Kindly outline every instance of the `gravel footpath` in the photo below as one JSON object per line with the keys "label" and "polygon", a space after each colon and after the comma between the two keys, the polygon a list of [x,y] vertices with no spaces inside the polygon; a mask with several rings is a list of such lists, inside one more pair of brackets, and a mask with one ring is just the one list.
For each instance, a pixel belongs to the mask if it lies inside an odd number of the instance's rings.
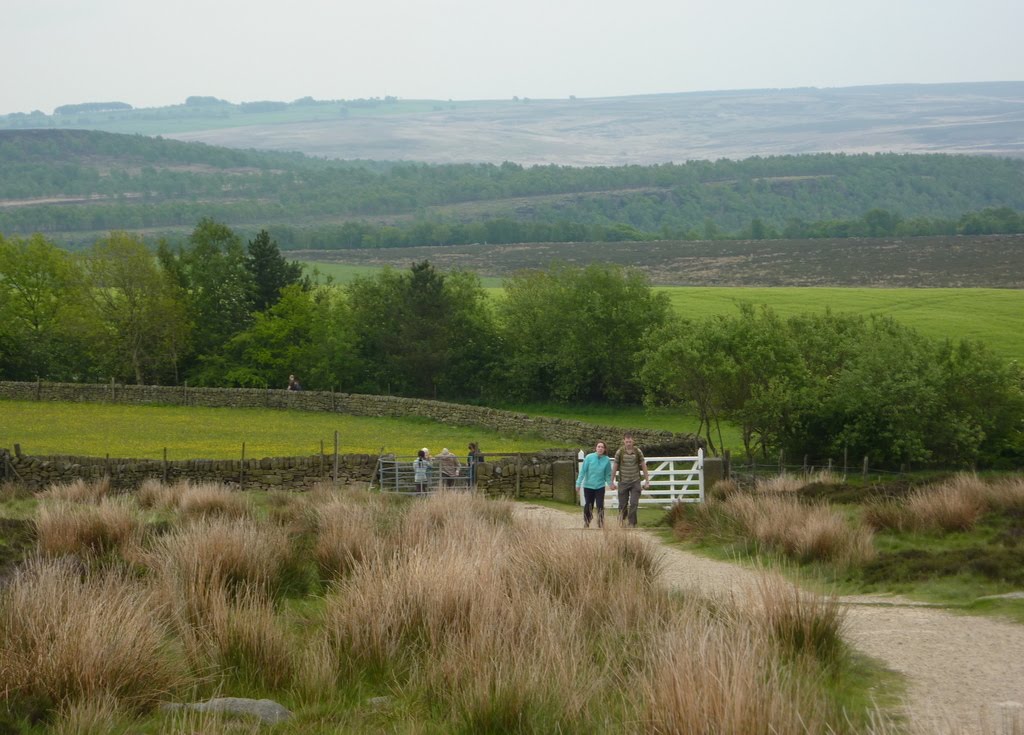
{"label": "gravel footpath", "polygon": [[[1024,732],[1024,626],[983,617],[955,615],[935,607],[898,597],[868,595],[839,597],[845,611],[845,635],[856,649],[873,657],[907,678],[905,707],[909,720],[920,734],[964,735]],[[755,583],[759,572],[659,544],[663,554],[665,582],[673,587],[699,590],[710,595],[741,593]],[[528,504],[516,504],[518,515],[557,528],[583,533],[581,514]]]}

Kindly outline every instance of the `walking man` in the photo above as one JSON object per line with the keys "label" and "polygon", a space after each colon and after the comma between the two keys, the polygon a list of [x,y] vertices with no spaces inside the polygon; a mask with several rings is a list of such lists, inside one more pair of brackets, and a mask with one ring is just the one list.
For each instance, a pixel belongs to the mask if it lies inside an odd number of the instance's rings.
{"label": "walking man", "polygon": [[645,458],[641,450],[634,446],[634,437],[630,432],[626,432],[623,437],[622,446],[615,452],[612,469],[612,490],[616,488],[616,473],[618,473],[618,498],[620,522],[627,523],[631,527],[637,527],[637,510],[642,490],[650,488],[650,480]]}

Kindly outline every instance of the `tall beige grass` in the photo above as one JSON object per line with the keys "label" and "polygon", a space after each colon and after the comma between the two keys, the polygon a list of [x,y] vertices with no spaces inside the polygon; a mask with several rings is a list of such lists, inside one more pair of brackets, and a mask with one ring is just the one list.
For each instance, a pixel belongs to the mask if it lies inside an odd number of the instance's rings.
{"label": "tall beige grass", "polygon": [[148,479],[142,482],[135,494],[136,501],[141,508],[162,511],[172,511],[178,508],[182,496],[188,489],[191,484],[183,480],[168,484],[156,479]]}
{"label": "tall beige grass", "polygon": [[326,579],[340,578],[353,571],[356,565],[380,553],[384,540],[379,533],[376,521],[379,512],[373,506],[337,499],[314,509],[317,532],[313,553],[322,577]]}
{"label": "tall beige grass", "polygon": [[55,502],[45,502],[39,507],[35,521],[39,551],[46,556],[58,556],[68,554],[95,556],[111,553],[138,541],[142,536],[144,524],[133,504],[123,496],[102,498],[95,503],[81,504],[62,500]]}
{"label": "tall beige grass", "polygon": [[759,577],[753,603],[741,606],[741,610],[763,629],[784,653],[796,656],[809,656],[826,668],[834,667],[841,662],[847,651],[843,638],[846,625],[844,612],[834,595],[821,595],[801,588],[776,573],[766,572]]}
{"label": "tall beige grass", "polygon": [[240,491],[231,489],[222,484],[214,483],[187,484],[178,499],[178,510],[183,518],[196,518],[217,517],[233,519],[243,518],[251,514],[251,508],[248,498]]}
{"label": "tall beige grass", "polygon": [[1012,507],[1019,501],[1024,507],[1024,490],[1014,490],[1017,485],[1013,480],[988,484],[973,474],[961,473],[948,480],[918,488],[910,492],[904,500],[884,499],[872,502],[864,508],[864,521],[876,528],[912,531],[940,531],[945,532],[967,530],[974,527],[983,514],[993,508]]}
{"label": "tall beige grass", "polygon": [[154,598],[141,584],[114,573],[83,578],[69,563],[34,560],[22,568],[0,595],[0,659],[8,663],[0,689],[20,696],[44,697],[55,703],[76,702],[109,697],[132,709],[147,707],[186,683],[187,672],[183,660],[176,654]]}
{"label": "tall beige grass", "polygon": [[645,704],[642,731],[668,735],[708,735],[714,733],[742,733],[746,735],[784,735],[829,732],[828,707],[822,696],[799,671],[775,664],[778,655],[770,640],[755,628],[731,626],[696,609],[682,619],[661,641],[649,644],[653,671],[638,684]]}
{"label": "tall beige grass", "polygon": [[239,590],[250,585],[273,597],[285,583],[283,576],[288,567],[292,550],[286,533],[278,527],[246,518],[236,520],[221,518],[205,518],[177,529],[156,539],[151,549],[144,557],[145,563],[156,571],[161,578],[172,585],[180,584],[184,587],[223,583],[231,590]]}
{"label": "tall beige grass", "polygon": [[740,494],[730,497],[718,506],[717,510],[729,516],[743,532],[764,548],[774,550],[804,561],[824,560],[843,565],[859,564],[872,559],[875,555],[872,530],[861,524],[852,524],[836,511],[825,505],[806,505],[793,496],[777,494],[759,496]]}
{"label": "tall beige grass", "polygon": [[42,499],[64,501],[72,503],[97,503],[111,494],[111,489],[109,476],[90,481],[78,479],[65,483],[54,484],[37,494]]}
{"label": "tall beige grass", "polygon": [[53,725],[49,731],[54,735],[118,735],[134,731],[132,713],[126,711],[118,700],[108,695],[103,695],[89,699],[66,702],[59,708]]}
{"label": "tall beige grass", "polygon": [[786,473],[782,473],[778,475],[766,478],[756,478],[754,486],[754,492],[760,494],[795,493],[806,486],[807,482],[804,478]]}

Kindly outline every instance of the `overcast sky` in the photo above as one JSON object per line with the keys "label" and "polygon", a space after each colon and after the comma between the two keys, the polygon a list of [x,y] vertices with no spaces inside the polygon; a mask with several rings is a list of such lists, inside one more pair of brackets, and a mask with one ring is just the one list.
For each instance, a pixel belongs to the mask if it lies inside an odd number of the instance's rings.
{"label": "overcast sky", "polygon": [[809,86],[828,87],[883,83],[1024,80],[1024,0],[553,0],[109,0],[0,0],[3,58],[0,76],[0,114],[38,110],[49,113],[60,104],[118,100],[140,108],[181,103],[189,95],[211,95],[232,101],[356,98],[391,95],[403,98],[474,99],[597,97],[686,91]]}

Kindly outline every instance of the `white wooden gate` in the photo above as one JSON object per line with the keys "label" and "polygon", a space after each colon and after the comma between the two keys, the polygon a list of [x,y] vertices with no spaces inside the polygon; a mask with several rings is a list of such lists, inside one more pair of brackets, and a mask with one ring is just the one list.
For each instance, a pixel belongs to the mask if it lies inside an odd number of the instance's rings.
{"label": "white wooden gate", "polygon": [[[646,463],[650,480],[650,488],[644,490],[641,494],[639,502],[641,506],[667,507],[678,502],[704,502],[704,457],[702,449],[698,449],[697,456],[677,457],[646,457]],[[618,509],[617,491],[606,492],[605,508]],[[582,507],[585,503],[583,493],[579,492],[578,502]],[[583,459],[581,451],[579,461]]]}

